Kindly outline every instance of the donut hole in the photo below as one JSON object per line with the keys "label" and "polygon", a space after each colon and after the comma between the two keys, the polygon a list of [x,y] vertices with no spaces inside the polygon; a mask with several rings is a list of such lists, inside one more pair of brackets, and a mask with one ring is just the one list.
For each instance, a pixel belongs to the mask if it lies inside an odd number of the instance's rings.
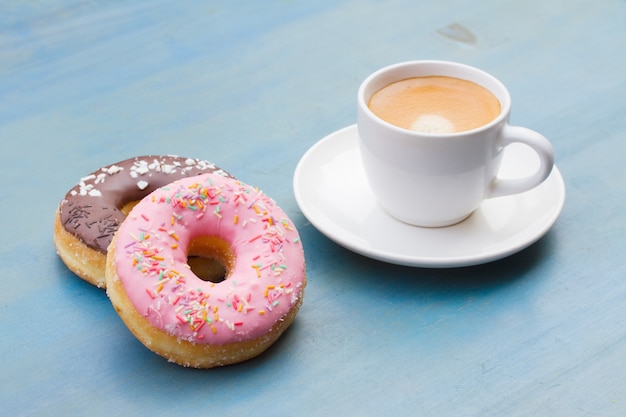
{"label": "donut hole", "polygon": [[187,253],[187,263],[194,274],[201,280],[216,283],[224,281],[229,277],[234,265],[235,259],[235,255],[230,244],[222,238],[214,236],[195,237],[190,241]]}
{"label": "donut hole", "polygon": [[133,208],[142,200],[134,200],[129,202],[128,202],[123,205],[119,209],[125,216],[129,216],[128,215],[132,209]]}
{"label": "donut hole", "polygon": [[192,272],[199,278],[204,281],[209,281],[215,283],[225,281],[227,272],[225,267],[220,260],[212,258],[200,256],[188,256],[187,262]]}

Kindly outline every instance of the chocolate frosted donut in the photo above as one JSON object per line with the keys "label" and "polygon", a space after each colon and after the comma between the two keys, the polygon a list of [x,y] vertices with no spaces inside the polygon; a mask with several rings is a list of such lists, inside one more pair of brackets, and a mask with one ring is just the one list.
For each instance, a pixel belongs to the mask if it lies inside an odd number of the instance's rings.
{"label": "chocolate frosted donut", "polygon": [[82,178],[77,185],[68,191],[58,208],[55,216],[54,241],[58,254],[69,269],[85,280],[99,287],[105,287],[105,265],[107,249],[114,235],[132,207],[144,197],[153,191],[179,179],[206,173],[214,173],[227,177],[234,178],[230,174],[210,162],[196,159],[173,156],[161,156],[149,155],[132,158],[103,167]]}

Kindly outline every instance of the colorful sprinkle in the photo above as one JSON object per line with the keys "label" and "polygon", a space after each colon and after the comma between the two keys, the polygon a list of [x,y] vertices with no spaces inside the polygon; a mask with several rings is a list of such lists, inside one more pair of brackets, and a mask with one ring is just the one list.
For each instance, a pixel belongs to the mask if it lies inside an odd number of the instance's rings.
{"label": "colorful sprinkle", "polygon": [[[289,263],[285,258],[284,247],[299,239],[287,218],[272,215],[273,201],[243,184],[225,186],[220,183],[211,184],[205,180],[194,180],[194,182],[179,182],[171,186],[171,190],[160,189],[152,200],[153,204],[167,205],[169,219],[154,227],[143,230],[136,228],[131,242],[125,246],[129,259],[145,279],[151,280],[145,295],[151,300],[151,311],[165,313],[168,305],[176,319],[178,329],[198,339],[205,338],[210,341],[214,334],[222,334],[223,330],[247,332],[246,322],[254,318],[248,314],[255,311],[254,317],[264,316],[286,302],[293,302],[292,290],[290,281],[280,278],[286,275]],[[187,231],[193,227],[192,222],[206,214],[221,219],[225,215],[232,215],[232,225],[251,228],[256,232],[241,244],[260,249],[249,257],[252,270],[250,276],[259,278],[260,288],[254,293],[249,290],[247,281],[239,284],[232,277],[221,283],[209,283],[199,286],[195,275],[177,269],[179,249],[187,246]],[[153,216],[141,213],[136,215],[147,221]],[[231,214],[234,206],[238,206],[238,214]],[[234,228],[230,225],[224,224],[219,227]]]}

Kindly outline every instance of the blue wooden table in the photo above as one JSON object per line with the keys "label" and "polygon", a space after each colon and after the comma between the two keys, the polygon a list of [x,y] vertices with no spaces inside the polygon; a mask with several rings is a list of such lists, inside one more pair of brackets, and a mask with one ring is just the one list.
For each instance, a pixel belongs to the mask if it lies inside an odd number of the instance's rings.
{"label": "blue wooden table", "polygon": [[[626,414],[626,187],[624,176],[626,141],[626,2],[619,0],[395,1],[243,1],[94,1],[64,0],[31,2],[3,1],[0,5],[0,150],[2,225],[0,237],[0,415],[125,415],[242,415],[617,416]],[[493,73],[509,87],[513,100],[512,122],[541,131],[552,141],[567,190],[565,208],[553,228],[534,245],[505,259],[474,267],[437,269],[397,266],[358,255],[334,243],[310,224],[295,202],[291,180],[300,157],[321,138],[355,122],[357,87],[363,78],[381,66],[412,59],[447,59],[474,65]],[[103,292],[75,277],[57,257],[52,241],[53,213],[64,194],[84,175],[106,164],[147,153],[183,155],[212,160],[273,197],[293,219],[303,238],[309,282],[303,306],[291,329],[262,357],[235,366],[199,371],[172,365],[144,348],[126,329]]]}

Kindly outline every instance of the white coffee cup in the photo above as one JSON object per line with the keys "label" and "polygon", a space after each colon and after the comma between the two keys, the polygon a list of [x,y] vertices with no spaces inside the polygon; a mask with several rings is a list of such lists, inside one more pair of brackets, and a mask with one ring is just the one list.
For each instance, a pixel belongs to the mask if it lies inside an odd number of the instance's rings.
{"label": "white coffee cup", "polygon": [[[458,63],[442,61],[410,61],[389,66],[376,71],[363,81],[358,91],[358,127],[361,156],[368,182],[380,205],[391,215],[401,221],[412,225],[426,227],[439,227],[451,225],[462,221],[478,208],[484,199],[519,193],[532,189],[542,183],[549,175],[554,164],[553,150],[549,141],[542,135],[530,129],[508,125],[511,106],[510,94],[502,83],[490,74],[476,68]],[[424,133],[398,127],[379,118],[368,107],[369,100],[374,93],[391,83],[408,78],[423,76],[447,76],[471,81],[489,90],[500,102],[501,113],[492,121],[475,129],[453,133]],[[497,175],[500,168],[504,148],[513,143],[522,143],[532,148],[539,157],[539,168],[530,176],[517,179],[499,179]]]}

